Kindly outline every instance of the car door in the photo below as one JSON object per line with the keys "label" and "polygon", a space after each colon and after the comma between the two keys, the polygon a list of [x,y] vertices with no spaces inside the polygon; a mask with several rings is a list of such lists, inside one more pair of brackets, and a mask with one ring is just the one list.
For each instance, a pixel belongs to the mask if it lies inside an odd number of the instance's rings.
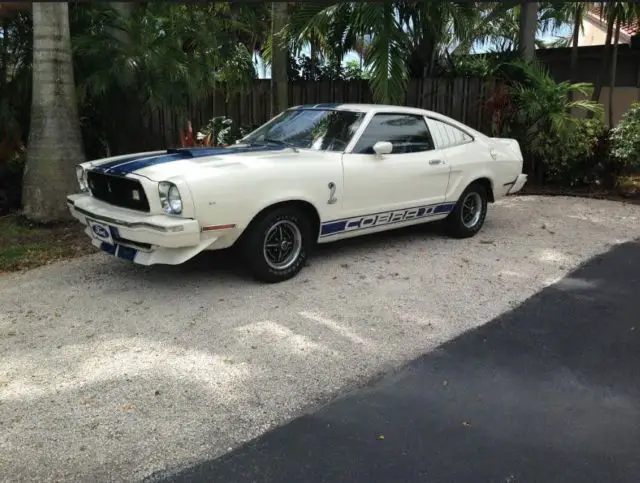
{"label": "car door", "polygon": [[[345,217],[371,214],[439,203],[444,201],[449,177],[449,168],[440,152],[436,150],[425,119],[422,115],[399,113],[375,113],[352,148],[343,155],[343,176],[344,180],[343,209]],[[391,154],[376,155],[373,150],[374,143],[382,141],[390,142],[393,147]]]}
{"label": "car door", "polygon": [[484,150],[480,147],[471,148],[474,139],[470,134],[455,126],[443,120],[427,117],[427,123],[429,130],[432,135],[436,149],[441,153],[443,161],[447,163],[450,169],[450,174],[446,197],[446,201],[456,201],[469,180],[465,179],[471,166],[480,166],[483,159],[489,164],[492,159],[489,149]]}

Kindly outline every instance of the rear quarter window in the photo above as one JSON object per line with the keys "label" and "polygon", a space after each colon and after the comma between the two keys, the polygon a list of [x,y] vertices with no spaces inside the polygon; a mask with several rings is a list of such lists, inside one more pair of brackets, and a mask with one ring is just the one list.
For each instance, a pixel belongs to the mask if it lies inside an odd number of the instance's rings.
{"label": "rear quarter window", "polygon": [[428,118],[427,123],[437,149],[444,149],[468,143],[473,141],[473,139],[470,135],[459,129],[447,123],[430,118]]}

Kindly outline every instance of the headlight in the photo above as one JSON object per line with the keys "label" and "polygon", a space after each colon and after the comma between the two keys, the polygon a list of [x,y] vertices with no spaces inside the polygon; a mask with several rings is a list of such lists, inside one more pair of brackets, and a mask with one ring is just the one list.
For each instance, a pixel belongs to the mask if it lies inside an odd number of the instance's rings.
{"label": "headlight", "polygon": [[89,190],[87,180],[87,172],[82,166],[78,165],[76,167],[76,175],[80,191],[82,192],[86,192]]}
{"label": "headlight", "polygon": [[158,187],[160,200],[163,211],[168,214],[180,214],[182,211],[182,200],[178,189],[175,184],[168,182],[160,182]]}

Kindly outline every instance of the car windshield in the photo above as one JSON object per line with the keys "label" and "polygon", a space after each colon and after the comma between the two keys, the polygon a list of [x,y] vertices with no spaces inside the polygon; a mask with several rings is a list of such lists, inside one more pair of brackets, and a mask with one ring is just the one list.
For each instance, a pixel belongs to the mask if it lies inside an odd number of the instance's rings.
{"label": "car windshield", "polygon": [[243,139],[241,143],[254,144],[280,144],[291,147],[306,149],[334,151],[343,151],[353,136],[364,117],[364,113],[353,111],[321,109],[294,109],[286,111]]}

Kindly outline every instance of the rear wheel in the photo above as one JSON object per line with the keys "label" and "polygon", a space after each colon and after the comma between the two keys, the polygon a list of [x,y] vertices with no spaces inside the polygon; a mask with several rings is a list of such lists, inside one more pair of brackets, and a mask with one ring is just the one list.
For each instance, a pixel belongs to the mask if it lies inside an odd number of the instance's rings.
{"label": "rear wheel", "polygon": [[488,199],[486,187],[482,184],[476,182],[467,187],[460,197],[454,209],[446,219],[445,221],[447,232],[452,236],[456,238],[466,238],[474,236],[482,227],[486,218],[488,203]]}
{"label": "rear wheel", "polygon": [[241,245],[242,254],[247,267],[256,279],[268,283],[280,282],[294,277],[304,266],[310,246],[311,236],[311,225],[303,213],[293,207],[283,207],[269,211],[253,222],[249,227]]}

